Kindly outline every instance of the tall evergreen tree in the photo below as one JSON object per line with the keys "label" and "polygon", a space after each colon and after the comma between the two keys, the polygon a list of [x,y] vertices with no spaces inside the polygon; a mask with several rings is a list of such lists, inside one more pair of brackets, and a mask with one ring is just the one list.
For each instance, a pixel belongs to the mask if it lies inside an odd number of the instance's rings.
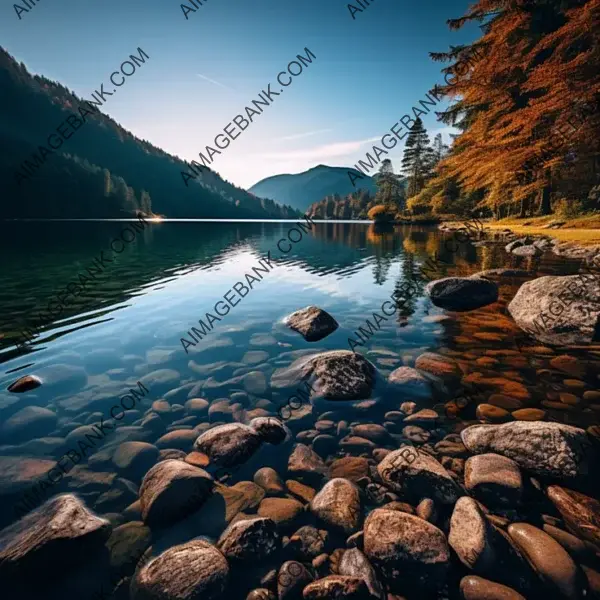
{"label": "tall evergreen tree", "polygon": [[412,197],[420,192],[431,175],[432,161],[432,151],[429,145],[430,141],[426,130],[421,120],[418,116],[410,130],[406,141],[402,163],[402,170],[408,179],[407,197]]}
{"label": "tall evergreen tree", "polygon": [[376,196],[376,202],[387,205],[391,207],[396,211],[403,211],[405,208],[405,202],[402,182],[398,175],[395,174],[392,163],[390,159],[384,159],[377,174],[374,177],[378,190]]}

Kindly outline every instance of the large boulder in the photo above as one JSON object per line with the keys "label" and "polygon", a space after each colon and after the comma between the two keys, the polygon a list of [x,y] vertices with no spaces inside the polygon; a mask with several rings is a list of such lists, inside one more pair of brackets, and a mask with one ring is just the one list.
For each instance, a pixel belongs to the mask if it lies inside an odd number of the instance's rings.
{"label": "large boulder", "polygon": [[377,509],[370,513],[365,522],[364,531],[364,553],[382,572],[394,590],[409,584],[414,589],[443,586],[450,562],[450,553],[446,538],[442,531],[430,523],[418,517],[400,511]]}
{"label": "large boulder", "polygon": [[262,443],[263,437],[252,427],[239,423],[231,423],[211,428],[199,436],[194,445],[195,449],[209,456],[212,462],[225,466],[232,466],[244,463],[256,452]]}
{"label": "large boulder", "polygon": [[57,415],[49,409],[37,406],[26,406],[7,419],[0,427],[0,444],[6,444],[19,443],[36,438],[44,437],[55,429],[58,421]]}
{"label": "large boulder", "polygon": [[214,484],[212,477],[205,471],[180,460],[168,459],[157,464],[149,470],[142,482],[139,492],[142,516],[144,521],[150,525],[160,525],[169,524],[178,520],[197,510],[210,495]]}
{"label": "large boulder", "polygon": [[131,583],[131,600],[215,600],[222,597],[227,585],[229,574],[229,567],[226,559],[215,547],[203,540],[193,540],[185,544],[174,546],[147,563],[137,571]]}
{"label": "large boulder", "polygon": [[561,478],[569,478],[588,474],[590,465],[591,443],[585,431],[576,427],[552,422],[521,421],[507,423],[500,425],[474,425],[465,429],[461,433],[462,442],[474,454],[495,453],[512,459],[521,467],[537,475]]}
{"label": "large boulder", "polygon": [[498,300],[498,287],[496,283],[484,278],[449,277],[430,282],[425,288],[425,292],[429,297],[434,305],[452,311],[470,311],[490,304]]}
{"label": "large boulder", "polygon": [[287,326],[301,334],[306,341],[312,342],[321,340],[337,329],[338,325],[334,318],[325,311],[315,306],[309,306],[293,313],[287,316],[284,321]]}
{"label": "large boulder", "polygon": [[417,504],[422,498],[431,498],[445,504],[454,504],[461,494],[461,490],[445,468],[432,456],[413,447],[406,446],[388,454],[377,466],[377,470],[384,484],[393,490],[405,494]]}
{"label": "large boulder", "polygon": [[21,519],[0,532],[0,580],[5,584],[27,586],[39,580],[41,573],[63,573],[65,564],[81,564],[91,552],[102,547],[109,537],[112,529],[110,522],[97,516],[88,510],[78,497],[71,493],[54,497]]}
{"label": "large boulder", "polygon": [[518,326],[542,342],[557,345],[573,345],[588,344],[600,340],[600,277],[574,275],[561,277],[549,276],[537,278],[522,285],[508,306],[508,310]]}
{"label": "large boulder", "polygon": [[312,391],[311,398],[318,396],[328,400],[356,400],[368,398],[376,382],[377,370],[374,365],[360,354],[344,350],[337,350],[310,356],[301,357],[289,366],[275,371],[271,379],[271,387],[276,390],[282,390],[310,386]]}

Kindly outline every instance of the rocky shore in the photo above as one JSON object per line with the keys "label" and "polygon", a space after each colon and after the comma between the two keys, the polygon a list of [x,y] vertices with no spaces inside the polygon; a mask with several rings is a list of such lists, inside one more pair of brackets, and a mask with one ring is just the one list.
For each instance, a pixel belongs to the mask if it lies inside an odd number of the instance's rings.
{"label": "rocky shore", "polygon": [[[466,358],[451,350],[420,353],[411,364],[399,364],[390,353],[304,350],[270,353],[268,336],[259,339],[232,380],[219,381],[210,368],[195,364],[200,381],[179,385],[177,374],[162,368],[140,378],[158,398],[147,410],[137,407],[103,447],[68,473],[44,503],[0,530],[0,576],[9,597],[61,599],[113,597],[117,600],[316,600],[334,598],[394,600],[425,598],[477,600],[513,600],[539,598],[600,598],[600,507],[597,481],[600,399],[597,354],[587,360],[570,354],[564,345],[598,342],[599,281],[582,268],[583,278],[545,276],[540,288],[524,269],[501,269],[439,280],[426,291],[433,305],[466,313],[502,300],[502,283],[507,277],[522,283],[507,307],[514,323],[535,340],[527,350],[470,350]],[[98,412],[72,405],[72,424],[57,419],[52,407],[17,408],[3,421],[0,460],[3,511],[8,515],[11,502],[57,465],[53,459],[68,440],[78,439]],[[290,314],[284,324],[309,342],[322,340],[340,327],[334,318],[315,306]],[[530,369],[534,378],[562,383],[561,391],[547,391],[543,400],[512,371],[496,372],[498,351],[516,366]],[[495,235],[476,242],[506,245],[506,253],[535,257],[539,251],[563,252],[552,240],[504,240]],[[29,393],[46,384],[43,377],[24,377],[11,385],[11,394]],[[306,382],[306,402],[290,402],[284,419],[277,408]],[[550,418],[557,411],[595,423],[582,427]],[[33,459],[22,447],[47,448],[48,459]],[[454,398],[476,387],[470,404],[459,404]],[[510,317],[497,315],[498,328],[507,328]],[[531,323],[548,312],[539,331]],[[230,475],[224,484],[216,473],[225,469]],[[586,265],[599,256],[588,249]],[[13,446],[28,431],[31,439]],[[566,307],[556,316],[555,301]]]}

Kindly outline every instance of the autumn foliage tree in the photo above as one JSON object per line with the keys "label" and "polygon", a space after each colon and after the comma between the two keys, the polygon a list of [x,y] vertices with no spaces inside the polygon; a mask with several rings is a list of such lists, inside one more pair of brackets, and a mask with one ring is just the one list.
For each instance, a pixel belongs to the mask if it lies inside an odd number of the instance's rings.
{"label": "autumn foliage tree", "polygon": [[[496,217],[517,213],[524,216],[528,213],[550,214],[554,199],[585,200],[590,190],[599,183],[600,171],[600,0],[480,0],[472,5],[463,17],[447,22],[453,30],[471,21],[480,22],[483,33],[481,38],[471,45],[452,47],[448,53],[431,53],[432,59],[451,63],[443,69],[448,84],[438,90],[454,101],[440,117],[446,124],[458,127],[462,132],[456,139],[450,154],[441,164],[436,177],[430,184],[439,190],[448,179],[455,181],[465,193],[483,193],[480,205],[488,207]],[[586,201],[588,209],[598,207],[597,200]]]}

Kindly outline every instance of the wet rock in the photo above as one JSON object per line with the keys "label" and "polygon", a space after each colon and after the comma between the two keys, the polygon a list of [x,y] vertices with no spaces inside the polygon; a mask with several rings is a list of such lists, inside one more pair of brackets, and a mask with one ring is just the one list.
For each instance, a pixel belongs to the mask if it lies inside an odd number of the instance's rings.
{"label": "wet rock", "polygon": [[343,478],[351,481],[357,483],[360,478],[370,476],[369,461],[362,457],[343,457],[332,462],[330,466],[330,478]]}
{"label": "wet rock", "polygon": [[264,498],[261,502],[258,508],[258,516],[265,517],[271,519],[279,526],[285,529],[292,527],[303,512],[303,505],[297,500],[286,498]]}
{"label": "wet rock", "polygon": [[584,577],[564,548],[555,540],[543,531],[527,523],[513,523],[508,528],[508,533],[513,541],[525,557],[549,590],[556,597],[574,599],[584,598],[585,588]]}
{"label": "wet rock", "polygon": [[290,479],[286,481],[286,485],[290,493],[294,496],[302,501],[307,503],[311,501],[314,497],[316,495],[316,491],[311,487],[307,485],[301,483],[295,480]]}
{"label": "wet rock", "polygon": [[347,535],[355,532],[359,527],[362,517],[362,511],[360,493],[356,485],[346,479],[336,478],[326,483],[311,502],[310,509],[315,516],[332,528],[340,529]]}
{"label": "wet rock", "polygon": [[584,430],[574,427],[557,423],[520,421],[497,425],[475,425],[461,431],[462,441],[471,452],[478,454],[492,452],[511,458],[521,467],[538,475],[562,478],[567,478],[587,474],[589,469],[590,442]]}
{"label": "wet rock", "polygon": [[476,413],[477,419],[484,423],[501,423],[510,420],[510,413],[506,410],[497,406],[492,405],[490,404],[482,403],[477,406]]}
{"label": "wet rock", "polygon": [[323,553],[329,538],[328,532],[324,529],[319,530],[309,524],[298,529],[290,538],[290,544],[297,544],[297,555],[303,560],[310,561]]}
{"label": "wet rock", "polygon": [[490,304],[498,300],[498,287],[496,283],[488,279],[453,277],[448,277],[430,282],[424,290],[434,305],[452,311],[470,311]]}
{"label": "wet rock", "polygon": [[496,269],[492,269],[479,272],[471,277],[483,277],[487,278],[504,277],[528,277],[532,275],[532,273],[528,271],[519,269],[505,268],[500,268]]}
{"label": "wet rock", "polygon": [[331,575],[313,582],[304,588],[303,597],[306,600],[328,600],[332,598],[359,600],[369,600],[369,594],[367,586],[364,580],[360,578],[338,575]]}
{"label": "wet rock", "polygon": [[[17,495],[30,492],[37,493],[37,489],[42,481],[48,481],[47,477],[49,472],[56,467],[56,461],[39,458],[38,459],[21,456],[0,456],[0,497],[6,496],[14,500]],[[20,504],[26,504],[26,502],[19,502],[15,507],[15,514],[21,510]],[[5,521],[0,514],[0,522]]]}
{"label": "wet rock", "polygon": [[[533,337],[545,343],[559,345],[572,345],[589,344],[599,339],[598,326],[598,319],[600,312],[600,278],[573,276],[546,276],[524,283],[508,306],[508,310],[519,327],[529,332]],[[560,298],[566,299],[565,303]]]}
{"label": "wet rock", "polygon": [[338,325],[334,318],[325,311],[315,306],[309,306],[293,313],[285,318],[284,323],[293,330],[298,332],[303,336],[306,341],[312,342],[321,340],[337,329]]}
{"label": "wet rock", "polygon": [[71,493],[54,497],[13,524],[0,531],[0,578],[4,584],[27,587],[32,581],[39,581],[40,573],[60,571],[65,563],[80,565],[86,558],[88,553],[101,548],[110,535],[112,527],[108,521],[98,517],[88,510],[78,497]]}
{"label": "wet rock", "polygon": [[316,436],[312,441],[312,446],[315,452],[321,456],[326,457],[336,451],[338,444],[337,438],[331,435],[323,434]]}
{"label": "wet rock", "polygon": [[544,253],[542,250],[534,245],[525,245],[512,249],[511,253],[518,256],[539,256]]}
{"label": "wet rock", "polygon": [[343,576],[347,576],[360,578],[366,583],[368,590],[372,597],[382,600],[386,597],[383,585],[379,580],[377,574],[367,558],[362,551],[357,548],[353,548],[346,551],[343,555],[338,567],[339,574]]}
{"label": "wet rock", "polygon": [[318,485],[327,474],[327,468],[322,460],[314,451],[304,444],[296,444],[288,460],[288,472],[291,477],[298,479],[302,482],[311,483]]}
{"label": "wet rock", "polygon": [[589,562],[594,552],[594,546],[586,542],[574,535],[555,526],[545,523],[542,527],[543,531],[552,537],[575,559],[579,562]]}
{"label": "wet rock", "polygon": [[203,502],[210,496],[214,483],[212,477],[205,471],[179,460],[171,460],[161,461],[148,471],[142,482],[139,493],[143,520],[150,525],[162,525],[171,523],[198,509]]}
{"label": "wet rock", "polygon": [[427,431],[420,427],[408,425],[402,429],[402,435],[407,439],[412,442],[416,444],[423,444],[430,440],[431,434]]}
{"label": "wet rock", "polygon": [[264,588],[258,588],[251,591],[246,598],[246,600],[277,600],[276,596],[273,592],[268,589]]}
{"label": "wet rock", "polygon": [[277,496],[284,495],[286,492],[285,486],[278,474],[275,470],[269,467],[263,467],[256,472],[253,479],[255,483],[265,490],[268,495]]}
{"label": "wet rock", "polygon": [[432,386],[431,381],[418,371],[411,367],[404,366],[396,369],[388,376],[388,383],[404,397],[407,396],[412,397],[423,398],[431,396],[432,390]]}
{"label": "wet rock", "polygon": [[600,502],[582,493],[555,485],[547,487],[547,494],[549,498],[561,514],[564,521],[571,530],[581,537],[600,546]]}
{"label": "wet rock", "polygon": [[540,409],[530,408],[525,408],[523,409],[516,410],[511,413],[511,415],[514,419],[520,421],[540,421],[544,420],[547,414],[544,410]]}
{"label": "wet rock", "polygon": [[201,468],[205,468],[210,464],[210,460],[208,456],[202,453],[194,451],[188,454],[187,454],[184,460],[189,464]]}
{"label": "wet rock", "polygon": [[58,419],[56,414],[51,410],[37,406],[26,406],[5,420],[0,427],[0,443],[6,444],[19,443],[36,438],[44,437],[55,430]]}
{"label": "wet rock", "polygon": [[280,390],[298,387],[307,383],[312,390],[311,397],[318,396],[328,400],[355,400],[369,397],[377,378],[377,370],[375,366],[360,354],[343,350],[337,350],[300,358],[287,368],[276,370],[271,379],[271,387],[275,390]]}
{"label": "wet rock", "polygon": [[463,600],[525,600],[527,599],[513,589],[493,581],[488,580],[478,576],[470,575],[462,578],[460,584],[460,592]]}
{"label": "wet rock", "polygon": [[533,238],[526,236],[528,237],[516,239],[508,243],[505,247],[505,251],[508,253],[512,253],[513,250],[520,247],[531,244],[533,242]]}
{"label": "wet rock", "polygon": [[112,569],[116,570],[124,576],[133,574],[135,566],[132,562],[132,557],[141,556],[151,544],[152,540],[152,534],[150,529],[141,522],[130,522],[121,525],[115,528],[107,542],[106,545],[110,553],[110,564]]}
{"label": "wet rock", "polygon": [[251,371],[243,376],[242,384],[245,390],[250,394],[258,395],[259,396],[265,393],[268,387],[265,374],[261,371]]}
{"label": "wet rock", "polygon": [[193,398],[186,401],[184,405],[185,410],[188,414],[200,417],[206,417],[208,414],[209,403],[207,400],[200,398]]}
{"label": "wet rock", "polygon": [[279,444],[285,440],[288,434],[288,430],[281,421],[272,417],[258,417],[251,420],[249,424],[261,437],[264,441],[275,445]]}
{"label": "wet rock", "polygon": [[277,551],[280,547],[280,539],[275,522],[268,518],[256,517],[249,519],[241,520],[231,524],[223,533],[217,543],[217,547],[228,560],[244,561],[253,560],[262,560]]}
{"label": "wet rock", "polygon": [[155,397],[176,387],[180,379],[180,374],[176,371],[172,369],[160,369],[147,374],[140,378],[140,383],[150,390]]}
{"label": "wet rock", "polygon": [[277,575],[277,591],[279,600],[299,600],[302,595],[302,591],[313,579],[309,572],[300,562],[294,561],[286,561],[281,566]]}
{"label": "wet rock", "polygon": [[193,540],[188,543],[172,547],[144,565],[136,574],[131,583],[131,600],[216,600],[222,597],[227,585],[229,576],[229,567],[226,559],[214,546],[202,540]]}
{"label": "wet rock", "polygon": [[420,355],[415,362],[415,367],[421,371],[427,372],[445,381],[450,381],[454,382],[461,379],[462,372],[457,362],[450,357],[435,353],[427,352]]}
{"label": "wet rock", "polygon": [[434,524],[437,518],[437,512],[433,500],[429,498],[425,498],[417,505],[415,512],[417,516],[425,520]]}
{"label": "wet rock", "polygon": [[485,504],[490,506],[505,505],[512,507],[520,502],[523,491],[523,483],[520,469],[516,462],[504,456],[489,453],[471,457],[466,461],[464,475],[466,489]]}
{"label": "wet rock", "polygon": [[[449,566],[450,554],[445,535],[435,526],[419,518],[403,512],[380,509],[374,509],[366,519],[364,529],[364,553],[382,572],[393,589],[408,584],[415,588],[424,588],[442,586]],[[410,581],[407,581],[406,573],[410,573]]]}
{"label": "wet rock", "polygon": [[383,426],[372,423],[367,424],[360,424],[352,427],[352,431],[353,435],[370,440],[377,444],[384,445],[393,442],[393,439],[387,430]]}
{"label": "wet rock", "polygon": [[394,491],[405,493],[417,503],[426,496],[444,504],[454,504],[461,493],[460,489],[448,472],[435,458],[410,446],[406,446],[387,455],[377,466],[377,470],[383,482]]}
{"label": "wet rock", "polygon": [[232,466],[246,462],[258,449],[262,442],[262,438],[252,427],[238,423],[232,423],[214,427],[199,436],[195,443],[195,449],[209,456],[212,462],[225,466]]}
{"label": "wet rock", "polygon": [[437,426],[440,420],[440,418],[437,412],[431,409],[422,409],[404,418],[404,423],[406,424],[415,425],[432,428]]}
{"label": "wet rock", "polygon": [[188,453],[192,448],[199,435],[193,430],[179,429],[167,433],[157,440],[155,444],[158,449],[177,449]]}
{"label": "wet rock", "polygon": [[575,357],[567,355],[562,355],[552,358],[550,361],[550,367],[577,378],[582,378],[585,373],[585,366]]}
{"label": "wet rock", "polygon": [[42,380],[38,377],[34,375],[28,375],[21,377],[11,384],[7,388],[9,392],[16,393],[24,393],[33,390],[42,385]]}
{"label": "wet rock", "polygon": [[159,461],[171,460],[185,460],[187,455],[184,451],[175,449],[164,449],[159,451]]}

